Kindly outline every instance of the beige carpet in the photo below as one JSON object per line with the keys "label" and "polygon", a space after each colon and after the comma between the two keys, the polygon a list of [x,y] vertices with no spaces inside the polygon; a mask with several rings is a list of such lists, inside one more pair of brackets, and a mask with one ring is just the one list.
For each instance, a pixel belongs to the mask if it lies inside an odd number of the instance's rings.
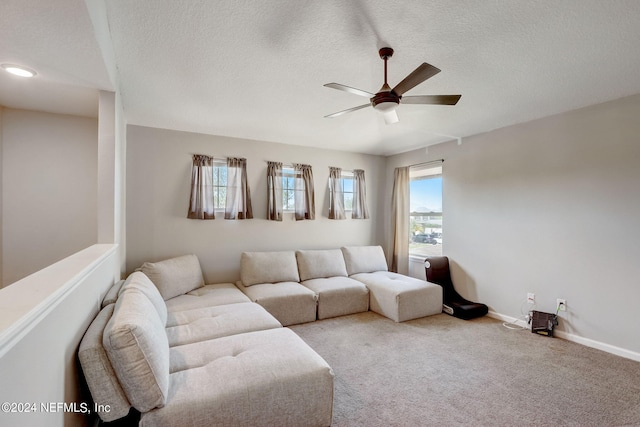
{"label": "beige carpet", "polygon": [[443,314],[398,324],[374,313],[369,312],[290,327],[332,365],[335,375],[333,426],[450,426],[454,425],[515,426],[609,426],[640,425],[640,363],[557,338],[542,337],[525,330],[509,330],[501,322],[486,317],[470,321],[464,321]]}

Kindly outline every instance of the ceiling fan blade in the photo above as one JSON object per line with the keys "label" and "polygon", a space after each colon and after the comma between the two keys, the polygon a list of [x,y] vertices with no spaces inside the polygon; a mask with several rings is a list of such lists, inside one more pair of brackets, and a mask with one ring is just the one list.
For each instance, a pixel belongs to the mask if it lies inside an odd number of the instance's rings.
{"label": "ceiling fan blade", "polygon": [[448,105],[456,105],[462,95],[423,95],[421,96],[407,96],[401,98],[401,104],[425,104]]}
{"label": "ceiling fan blade", "polygon": [[333,118],[347,113],[371,106],[371,104],[366,104],[354,107],[344,110],[325,116],[323,117],[328,118]]}
{"label": "ceiling fan blade", "polygon": [[344,85],[336,83],[329,83],[324,85],[326,87],[332,88],[343,91],[351,93],[356,95],[363,96],[369,98],[373,97],[375,94],[362,90]]}
{"label": "ceiling fan blade", "polygon": [[399,120],[396,110],[393,110],[383,114],[384,119],[386,124],[390,124],[397,123]]}
{"label": "ceiling fan blade", "polygon": [[393,92],[400,96],[414,87],[425,81],[436,74],[440,72],[441,70],[427,63],[424,63],[419,66],[411,73],[397,85],[393,88]]}

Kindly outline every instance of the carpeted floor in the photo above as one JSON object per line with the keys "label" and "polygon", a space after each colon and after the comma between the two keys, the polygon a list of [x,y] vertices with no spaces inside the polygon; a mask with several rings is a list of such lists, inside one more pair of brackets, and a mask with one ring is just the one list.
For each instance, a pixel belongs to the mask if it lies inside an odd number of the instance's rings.
{"label": "carpeted floor", "polygon": [[466,322],[443,314],[397,324],[372,312],[357,314],[290,327],[322,356],[335,371],[335,384],[333,426],[448,426],[463,425],[486,426],[619,426],[640,425],[640,363],[560,339],[538,336],[524,329],[512,330],[503,327],[502,322],[486,317]]}

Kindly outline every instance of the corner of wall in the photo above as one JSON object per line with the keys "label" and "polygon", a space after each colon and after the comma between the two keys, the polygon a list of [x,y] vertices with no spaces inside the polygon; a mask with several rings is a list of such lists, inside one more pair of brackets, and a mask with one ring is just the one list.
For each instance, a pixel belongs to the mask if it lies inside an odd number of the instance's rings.
{"label": "corner of wall", "polygon": [[115,105],[116,109],[115,122],[116,144],[116,197],[115,201],[116,205],[116,241],[119,245],[120,257],[120,272],[122,276],[126,271],[126,163],[127,141],[127,128],[120,92],[115,92]]}
{"label": "corner of wall", "polygon": [[126,239],[125,220],[126,198],[125,176],[126,166],[126,128],[120,96],[118,92],[101,91],[99,99],[99,129],[98,142],[99,146],[98,175],[98,243],[119,243],[121,250],[121,273],[124,273],[126,254],[125,243]]}

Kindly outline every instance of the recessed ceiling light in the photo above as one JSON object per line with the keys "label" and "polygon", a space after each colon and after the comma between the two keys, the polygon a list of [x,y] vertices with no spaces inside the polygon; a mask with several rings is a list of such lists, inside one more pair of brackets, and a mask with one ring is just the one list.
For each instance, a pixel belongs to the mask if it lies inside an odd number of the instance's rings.
{"label": "recessed ceiling light", "polygon": [[37,73],[33,70],[26,67],[21,66],[12,64],[3,64],[0,66],[8,72],[17,76],[23,77],[27,77],[27,78],[35,76]]}

